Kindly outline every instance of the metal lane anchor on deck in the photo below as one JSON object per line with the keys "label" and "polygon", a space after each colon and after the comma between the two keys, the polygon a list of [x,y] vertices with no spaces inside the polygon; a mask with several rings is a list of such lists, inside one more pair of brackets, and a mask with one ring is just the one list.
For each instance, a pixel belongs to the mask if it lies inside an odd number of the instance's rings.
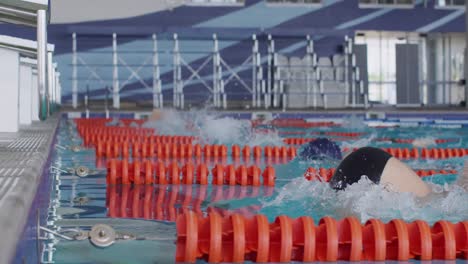
{"label": "metal lane anchor on deck", "polygon": [[[105,248],[113,245],[116,241],[121,240],[125,241],[137,239],[136,235],[130,233],[122,232],[118,232],[110,226],[105,224],[97,224],[92,227],[90,231],[78,229],[65,229],[57,231],[38,225],[38,239],[43,240],[47,240],[54,239],[70,241],[81,241],[88,240],[93,245],[99,248]],[[41,234],[43,231],[45,234]]]}
{"label": "metal lane anchor on deck", "polygon": [[69,175],[73,175],[82,178],[93,175],[104,173],[104,171],[102,170],[93,170],[87,167],[88,166],[78,165],[80,166],[64,168],[60,168],[56,166],[51,166],[50,168],[52,172],[60,171],[61,172]]}

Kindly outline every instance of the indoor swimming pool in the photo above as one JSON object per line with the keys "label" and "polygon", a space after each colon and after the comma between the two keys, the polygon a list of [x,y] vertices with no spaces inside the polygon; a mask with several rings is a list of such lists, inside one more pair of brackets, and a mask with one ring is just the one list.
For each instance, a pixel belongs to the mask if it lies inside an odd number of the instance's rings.
{"label": "indoor swimming pool", "polygon": [[[357,116],[267,117],[251,120],[240,114],[232,115],[203,112],[182,113],[168,110],[154,121],[141,121],[142,115],[109,119],[100,117],[75,119],[64,116],[60,122],[51,159],[51,195],[45,222],[48,229],[57,233],[43,232],[48,238],[41,253],[43,263],[169,263],[196,258],[198,262],[237,262],[245,260],[261,262],[282,262],[309,260],[321,261],[368,260],[427,260],[445,258],[462,263],[467,259],[468,192],[455,183],[463,168],[465,157],[468,153],[468,133],[462,121],[447,120],[442,122],[424,117],[373,119]],[[338,144],[343,152],[366,146],[381,148],[402,160],[418,173],[432,188],[433,193],[424,201],[409,193],[395,193],[364,178],[344,191],[334,191],[327,182],[340,160],[307,160],[299,157],[304,144],[317,138],[329,138]],[[379,226],[384,228],[387,238],[382,246],[388,252],[379,255],[376,242]],[[113,230],[102,229],[93,240],[88,230],[98,224],[110,225]],[[307,252],[307,236],[311,231],[316,239],[313,253]],[[191,221],[198,223],[196,238],[190,237]],[[424,238],[432,241],[430,256],[426,255]],[[261,231],[269,234],[269,244],[260,238]],[[238,237],[239,230],[245,227],[245,235]],[[195,243],[195,249],[190,253],[189,243]],[[223,234],[214,236],[216,229]],[[337,240],[333,242],[333,229]]]}

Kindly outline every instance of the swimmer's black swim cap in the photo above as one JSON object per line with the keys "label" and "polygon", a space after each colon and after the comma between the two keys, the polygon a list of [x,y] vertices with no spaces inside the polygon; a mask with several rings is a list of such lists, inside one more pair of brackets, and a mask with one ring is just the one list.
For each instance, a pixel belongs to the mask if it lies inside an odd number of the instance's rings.
{"label": "swimmer's black swim cap", "polygon": [[329,183],[332,188],[338,190],[343,190],[349,185],[351,185],[359,181],[363,175],[367,176],[373,183],[379,184],[382,173],[388,161],[392,156],[388,153],[380,149],[371,147],[363,147],[348,155],[339,165]]}

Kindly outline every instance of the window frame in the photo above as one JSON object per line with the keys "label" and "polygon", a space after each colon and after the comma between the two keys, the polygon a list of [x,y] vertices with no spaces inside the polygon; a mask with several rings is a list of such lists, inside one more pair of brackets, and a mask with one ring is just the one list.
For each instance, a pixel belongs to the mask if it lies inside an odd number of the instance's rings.
{"label": "window frame", "polygon": [[280,0],[283,2],[270,2],[269,0],[265,0],[266,6],[271,7],[315,7],[319,7],[323,6],[323,0],[319,0],[321,1],[318,3],[305,3],[305,0],[298,0],[303,2],[296,3],[292,2],[288,2],[288,0]]}
{"label": "window frame", "polygon": [[192,6],[211,7],[216,7],[223,6],[221,7],[228,6],[236,7],[241,6],[245,6],[245,4],[246,0],[236,0],[236,2],[235,3],[227,2],[210,2],[213,0],[203,0],[207,2],[194,2],[191,0],[187,0],[184,4],[187,6]]}
{"label": "window frame", "polygon": [[[434,8],[436,9],[447,10],[453,10],[464,9],[466,8],[466,4],[462,5],[455,5],[451,4],[447,5],[439,5],[439,0],[436,0],[434,4]],[[454,0],[445,0],[451,2]]]}
{"label": "window frame", "polygon": [[[381,8],[386,8],[405,9],[413,9],[415,6],[415,2],[416,1],[412,0],[412,4],[404,4],[398,3],[391,4],[371,3],[361,3],[361,1],[359,0],[358,4],[359,8],[365,9],[368,8],[376,9]],[[393,0],[394,2],[397,0]]]}

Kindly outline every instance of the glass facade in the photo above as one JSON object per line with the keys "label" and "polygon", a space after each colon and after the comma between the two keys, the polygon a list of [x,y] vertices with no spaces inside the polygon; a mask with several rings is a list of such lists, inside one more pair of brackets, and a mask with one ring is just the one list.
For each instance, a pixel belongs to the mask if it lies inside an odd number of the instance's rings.
{"label": "glass facade", "polygon": [[420,90],[424,104],[431,105],[441,104],[444,105],[458,105],[464,98],[464,86],[460,85],[460,81],[464,78],[464,54],[465,42],[464,35],[460,33],[437,33],[420,35],[416,33],[402,32],[368,31],[356,33],[355,40],[357,44],[367,44],[367,49],[369,84],[369,100],[376,103],[396,105],[396,70],[398,66],[396,63],[396,44],[418,44],[419,53],[417,61],[407,62],[410,64],[418,64],[419,68],[419,76]]}

